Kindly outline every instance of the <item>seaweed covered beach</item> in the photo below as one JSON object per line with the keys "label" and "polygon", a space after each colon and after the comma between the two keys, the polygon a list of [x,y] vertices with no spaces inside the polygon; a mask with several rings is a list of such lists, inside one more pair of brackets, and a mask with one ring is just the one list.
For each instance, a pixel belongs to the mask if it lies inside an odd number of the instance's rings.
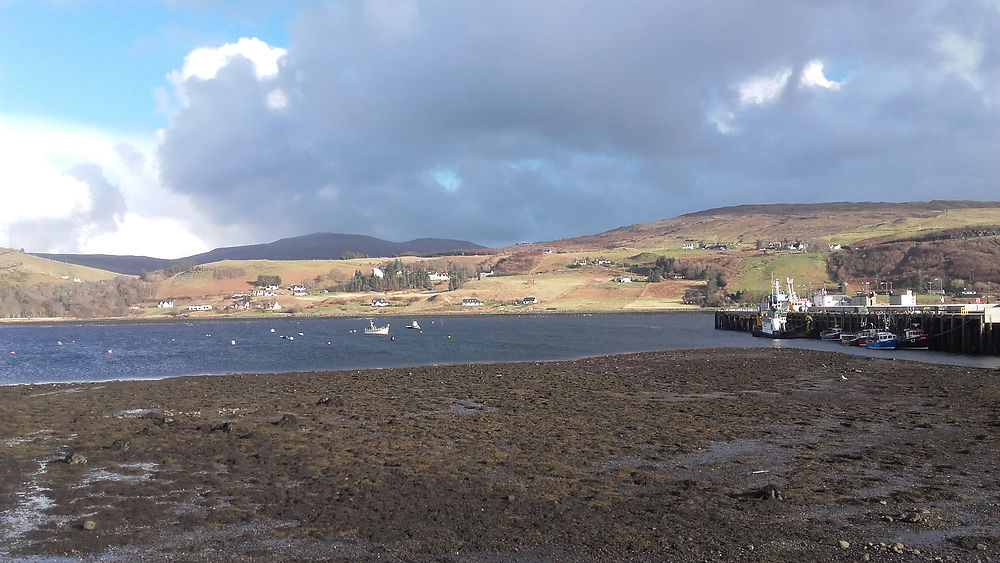
{"label": "seaweed covered beach", "polygon": [[1000,371],[791,349],[744,348],[638,353],[568,361],[459,365],[301,373],[183,377],[159,380],[0,386],[0,558],[61,557],[129,561],[139,559],[191,561],[249,560],[526,561],[624,560],[673,561],[1000,561]]}

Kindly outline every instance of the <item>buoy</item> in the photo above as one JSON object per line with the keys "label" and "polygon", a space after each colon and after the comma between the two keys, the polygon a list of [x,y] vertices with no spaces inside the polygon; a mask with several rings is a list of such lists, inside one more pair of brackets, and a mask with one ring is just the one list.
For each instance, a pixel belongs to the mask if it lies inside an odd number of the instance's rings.
{"label": "buoy", "polygon": [[450,339],[453,337],[450,335],[448,335],[447,338]]}
{"label": "buoy", "polygon": [[63,344],[61,341],[57,341],[57,345],[60,346],[64,345]]}
{"label": "buoy", "polygon": [[12,350],[11,352],[10,350],[10,355],[16,355],[16,352]]}
{"label": "buoy", "polygon": [[207,337],[211,337],[213,335],[209,334],[204,335]]}
{"label": "buoy", "polygon": [[271,333],[274,333],[275,331],[274,327],[273,329],[272,327],[270,330]]}
{"label": "buoy", "polygon": [[175,342],[175,338],[171,338],[170,340],[171,342]]}
{"label": "buoy", "polygon": [[107,352],[108,354],[112,354],[113,353],[112,349],[108,349]]}
{"label": "buoy", "polygon": [[327,341],[327,345],[331,345],[331,341]]}
{"label": "buoy", "polygon": [[391,341],[395,341],[395,337],[393,336],[391,336]]}
{"label": "buoy", "polygon": [[294,336],[290,336],[289,335],[288,340],[294,340]]}
{"label": "buoy", "polygon": [[231,345],[235,346],[236,345],[236,341],[235,340],[231,340]]}

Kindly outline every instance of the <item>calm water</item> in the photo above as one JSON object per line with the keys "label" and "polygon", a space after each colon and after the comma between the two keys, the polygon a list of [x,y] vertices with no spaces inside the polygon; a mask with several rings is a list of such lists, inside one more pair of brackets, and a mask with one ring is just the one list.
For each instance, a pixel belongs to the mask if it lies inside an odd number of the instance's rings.
{"label": "calm water", "polygon": [[413,319],[394,317],[380,319],[378,324],[391,323],[391,337],[362,334],[366,319],[279,319],[255,321],[220,321],[183,323],[104,325],[0,325],[0,385],[27,383],[157,378],[201,374],[286,372],[486,362],[557,360],[626,352],[714,347],[780,347],[817,349],[877,357],[891,357],[983,367],[1000,367],[1000,358],[969,357],[920,351],[871,351],[812,340],[771,341],[736,332],[716,331],[712,314],[606,314],[595,315],[420,317],[421,332],[403,328]]}

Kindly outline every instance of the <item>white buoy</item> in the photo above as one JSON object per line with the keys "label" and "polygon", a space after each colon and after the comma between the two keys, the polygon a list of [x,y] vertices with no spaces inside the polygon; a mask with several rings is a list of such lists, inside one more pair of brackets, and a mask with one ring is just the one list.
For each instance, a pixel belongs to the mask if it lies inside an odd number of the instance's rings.
{"label": "white buoy", "polygon": [[270,330],[271,333],[274,333],[275,331],[274,327],[273,329],[272,327]]}
{"label": "white buoy", "polygon": [[327,345],[331,345],[332,344],[331,341],[327,341]]}
{"label": "white buoy", "polygon": [[236,345],[236,341],[235,340],[231,340],[231,345],[235,346]]}
{"label": "white buoy", "polygon": [[294,340],[294,336],[290,336],[289,335],[288,340]]}
{"label": "white buoy", "polygon": [[108,349],[107,352],[107,354],[111,354],[113,353],[112,349]]}
{"label": "white buoy", "polygon": [[60,346],[64,345],[63,344],[61,341],[57,341],[57,345]]}

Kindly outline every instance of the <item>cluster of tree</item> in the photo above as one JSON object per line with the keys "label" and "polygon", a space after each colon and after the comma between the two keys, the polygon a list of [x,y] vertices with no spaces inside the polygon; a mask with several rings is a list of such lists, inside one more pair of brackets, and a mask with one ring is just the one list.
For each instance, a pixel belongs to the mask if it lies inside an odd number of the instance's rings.
{"label": "cluster of tree", "polygon": [[270,275],[260,274],[254,282],[252,282],[254,286],[260,287],[275,286],[280,286],[282,282],[281,277],[277,275]]}
{"label": "cluster of tree", "polygon": [[429,273],[424,267],[411,268],[404,265],[401,260],[397,259],[380,268],[384,274],[380,276],[374,274],[363,274],[360,270],[356,271],[352,279],[348,281],[333,287],[331,291],[362,292],[367,291],[389,291],[407,289],[419,289],[432,287],[429,277]]}
{"label": "cluster of tree", "polygon": [[72,284],[41,284],[37,286],[12,287],[0,290],[0,317],[11,318],[62,317],[88,318],[112,316],[124,316],[128,314],[130,306],[151,299],[155,296],[156,284],[125,276],[121,276],[107,281]]}
{"label": "cluster of tree", "polygon": [[[942,287],[957,280],[965,284],[979,282],[1000,283],[1000,237],[984,237],[971,239],[958,238],[923,242],[906,241],[885,243],[833,253],[827,261],[827,271],[832,280],[844,282],[859,279],[883,280],[891,281],[899,287],[906,286],[915,290],[925,290],[933,281],[937,289],[949,291],[950,287]],[[934,280],[941,280],[940,287]]]}
{"label": "cluster of tree", "polygon": [[341,255],[340,260],[347,260],[364,258],[368,258],[369,256],[363,253],[350,251],[351,252],[346,252]]}
{"label": "cluster of tree", "polygon": [[634,273],[647,276],[648,281],[654,283],[659,282],[672,275],[680,275],[685,279],[714,281],[718,289],[727,287],[729,279],[726,270],[713,263],[684,260],[678,260],[672,257],[659,256],[652,266],[646,265],[633,266],[630,270]]}

